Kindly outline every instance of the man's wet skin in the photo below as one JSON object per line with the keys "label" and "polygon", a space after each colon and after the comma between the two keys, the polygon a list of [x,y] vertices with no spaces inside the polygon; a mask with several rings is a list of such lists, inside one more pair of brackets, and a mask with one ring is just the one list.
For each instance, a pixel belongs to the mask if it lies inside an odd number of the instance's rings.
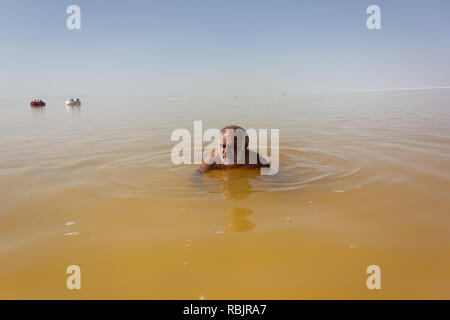
{"label": "man's wet skin", "polygon": [[200,167],[200,173],[204,174],[211,170],[229,169],[236,168],[250,168],[255,169],[263,167],[271,167],[267,160],[254,151],[248,149],[249,143],[249,139],[248,135],[242,127],[232,125],[234,126],[227,126],[221,130],[221,134],[222,150],[214,149],[204,160]]}

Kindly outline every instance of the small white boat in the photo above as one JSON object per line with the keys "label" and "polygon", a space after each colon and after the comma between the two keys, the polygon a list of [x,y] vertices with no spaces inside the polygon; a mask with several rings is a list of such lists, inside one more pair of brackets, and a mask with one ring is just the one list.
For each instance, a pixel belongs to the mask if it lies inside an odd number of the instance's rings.
{"label": "small white boat", "polygon": [[79,106],[81,105],[81,101],[79,99],[73,100],[75,99],[72,98],[68,99],[65,103],[66,106]]}

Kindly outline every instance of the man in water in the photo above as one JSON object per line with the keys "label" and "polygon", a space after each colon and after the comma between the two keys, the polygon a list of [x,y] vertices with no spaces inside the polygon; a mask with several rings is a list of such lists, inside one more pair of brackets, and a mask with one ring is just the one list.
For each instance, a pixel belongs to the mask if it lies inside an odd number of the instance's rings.
{"label": "man in water", "polygon": [[211,170],[218,169],[245,168],[253,168],[270,167],[270,163],[257,153],[248,149],[249,145],[249,136],[242,127],[233,125],[225,127],[221,131],[221,136],[222,148],[213,150],[209,155],[205,157],[200,167],[201,175]]}

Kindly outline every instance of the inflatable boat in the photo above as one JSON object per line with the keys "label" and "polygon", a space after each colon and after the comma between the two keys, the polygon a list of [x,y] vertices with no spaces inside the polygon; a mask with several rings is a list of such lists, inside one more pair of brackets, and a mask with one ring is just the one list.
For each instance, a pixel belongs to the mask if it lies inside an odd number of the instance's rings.
{"label": "inflatable boat", "polygon": [[75,99],[72,98],[68,99],[65,103],[66,106],[79,106],[81,105],[81,101],[79,99],[73,100]]}
{"label": "inflatable boat", "polygon": [[35,107],[41,107],[46,106],[45,102],[44,102],[41,100],[33,100],[30,104],[30,106]]}

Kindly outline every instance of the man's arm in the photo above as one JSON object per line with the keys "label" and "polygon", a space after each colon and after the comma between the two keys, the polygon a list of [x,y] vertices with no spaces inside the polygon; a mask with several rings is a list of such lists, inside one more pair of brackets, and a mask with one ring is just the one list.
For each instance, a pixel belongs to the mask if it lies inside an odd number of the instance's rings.
{"label": "man's arm", "polygon": [[209,155],[205,157],[200,167],[200,171],[202,175],[213,169],[214,169],[216,164],[214,160],[215,156],[215,151],[212,151]]}
{"label": "man's arm", "polygon": [[209,164],[204,161],[203,161],[200,167],[200,173],[203,174],[204,174],[212,169],[213,165]]}

